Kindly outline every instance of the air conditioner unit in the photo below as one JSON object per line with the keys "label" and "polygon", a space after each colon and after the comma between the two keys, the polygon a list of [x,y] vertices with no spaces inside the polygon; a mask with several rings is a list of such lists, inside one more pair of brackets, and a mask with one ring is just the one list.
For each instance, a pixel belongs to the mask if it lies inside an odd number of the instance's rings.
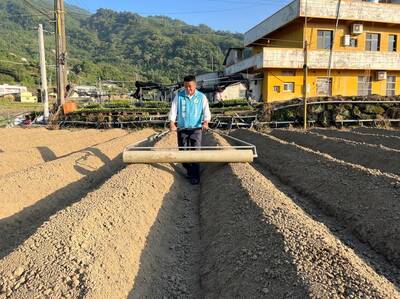
{"label": "air conditioner unit", "polygon": [[350,46],[351,44],[351,36],[347,34],[348,35],[344,35],[343,38],[343,46]]}
{"label": "air conditioner unit", "polygon": [[387,78],[387,72],[385,71],[377,71],[375,74],[375,79],[378,81],[386,80]]}
{"label": "air conditioner unit", "polygon": [[363,24],[356,23],[352,25],[352,34],[359,35],[357,34],[362,34],[363,32]]}

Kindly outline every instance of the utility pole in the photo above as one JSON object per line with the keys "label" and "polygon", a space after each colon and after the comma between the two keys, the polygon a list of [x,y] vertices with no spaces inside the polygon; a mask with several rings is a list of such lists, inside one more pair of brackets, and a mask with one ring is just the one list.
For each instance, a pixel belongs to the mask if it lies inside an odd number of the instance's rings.
{"label": "utility pole", "polygon": [[49,112],[48,93],[47,76],[46,65],[45,54],[44,39],[43,28],[42,24],[39,24],[38,30],[39,42],[40,63],[41,79],[41,98],[43,102],[44,116],[44,123],[46,124],[49,118]]}
{"label": "utility pole", "polygon": [[67,64],[66,60],[67,56],[66,47],[65,22],[65,17],[64,0],[55,0],[54,4],[55,8],[55,17],[56,55],[57,79],[57,102],[58,106],[63,105],[65,100],[65,95],[67,80]]}
{"label": "utility pole", "polygon": [[304,108],[304,130],[307,130],[308,121],[308,117],[307,113],[308,105],[307,101],[308,101],[308,53],[308,44],[307,39],[304,43],[304,57],[303,76],[303,88]]}
{"label": "utility pole", "polygon": [[304,130],[307,130],[308,124],[308,115],[307,111],[308,107],[307,99],[308,93],[308,38],[308,19],[307,15],[308,9],[308,1],[306,0],[305,3],[305,18],[303,39],[304,39],[303,47],[304,53],[303,77],[303,94],[304,102],[303,100],[304,105],[303,110],[304,108],[304,112],[303,119],[304,117],[303,124]]}

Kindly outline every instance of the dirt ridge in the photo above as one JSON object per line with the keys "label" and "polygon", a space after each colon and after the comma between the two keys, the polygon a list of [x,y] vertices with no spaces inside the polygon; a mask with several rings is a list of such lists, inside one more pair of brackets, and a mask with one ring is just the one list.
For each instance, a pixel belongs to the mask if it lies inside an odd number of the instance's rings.
{"label": "dirt ridge", "polygon": [[290,130],[272,130],[269,134],[275,137],[289,142],[293,142],[301,146],[309,148],[315,151],[321,152],[343,161],[363,166],[367,168],[379,170],[383,172],[387,172],[396,175],[400,175],[400,153],[393,150],[388,150],[380,147],[366,144],[350,142],[346,140],[340,140],[333,138],[306,132]]}
{"label": "dirt ridge", "polygon": [[[266,168],[284,183],[293,187],[297,192],[313,201],[325,213],[334,217],[357,236],[361,241],[366,242],[373,248],[398,266],[400,265],[400,228],[397,224],[400,218],[400,203],[398,199],[400,195],[400,187],[397,179],[384,174],[339,161],[328,156],[284,141],[268,135],[240,130],[233,133],[234,136],[254,144],[258,147],[259,157],[257,164]],[[330,183],[333,177],[336,183]]]}

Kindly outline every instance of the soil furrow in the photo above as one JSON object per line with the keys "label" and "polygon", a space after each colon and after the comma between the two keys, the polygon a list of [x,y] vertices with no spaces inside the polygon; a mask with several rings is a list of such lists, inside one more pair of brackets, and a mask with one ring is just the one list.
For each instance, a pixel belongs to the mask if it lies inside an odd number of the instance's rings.
{"label": "soil furrow", "polygon": [[[267,135],[244,130],[236,130],[233,135],[256,145],[260,156],[256,163],[202,165],[201,186],[192,186],[185,177],[182,166],[173,164],[131,165],[124,167],[121,158],[122,147],[151,135],[154,131],[146,129],[31,168],[0,177],[0,204],[6,208],[0,221],[0,299],[45,298],[91,298],[95,299],[142,298],[399,298],[400,272],[397,267],[400,263],[400,237],[398,224],[400,212],[400,184],[396,176],[348,163],[309,148],[328,151],[337,158],[343,157],[352,148],[366,157],[372,153],[362,150],[373,146],[343,141],[344,153],[338,148],[342,141],[313,134],[276,130],[277,136],[306,145],[307,148]],[[227,141],[218,135],[205,134],[204,145],[227,145]],[[165,147],[176,147],[176,134],[169,134],[155,145]],[[376,261],[375,250],[391,261]],[[349,246],[352,240],[359,242],[356,246]],[[351,236],[351,240],[342,240],[342,236]],[[366,241],[365,247],[358,244]]]}
{"label": "soil furrow", "polygon": [[367,134],[374,134],[388,136],[400,137],[400,130],[398,129],[383,129],[379,128],[363,127],[359,127],[357,128],[353,128],[352,131]]}
{"label": "soil furrow", "polygon": [[2,207],[0,213],[1,217],[0,224],[0,257],[5,256],[28,237],[52,215],[78,201],[86,194],[110,177],[124,166],[122,160],[122,151],[125,146],[140,140],[152,134],[153,130],[144,130],[121,138],[64,158],[37,166],[30,169],[0,177],[0,203]]}
{"label": "soil furrow", "polygon": [[279,177],[282,182],[292,187],[299,193],[313,202],[327,214],[336,218],[339,223],[346,227],[363,242],[369,243],[371,247],[399,266],[400,262],[400,228],[398,224],[400,217],[400,183],[396,180],[364,168],[350,165],[333,159],[329,156],[308,150],[267,135],[243,130],[233,132],[233,136],[241,138],[256,145],[260,154],[257,163],[271,171],[275,175]]}
{"label": "soil furrow", "polygon": [[46,162],[61,158],[67,155],[84,149],[88,147],[95,146],[108,141],[127,135],[128,133],[122,130],[101,131],[95,131],[85,136],[70,136],[66,135],[62,141],[53,140],[51,139],[37,147],[18,151],[8,151],[0,155],[0,176],[27,168]]}
{"label": "soil furrow", "polygon": [[164,298],[199,298],[198,257],[198,217],[196,192],[191,192],[188,182],[169,165],[131,165],[116,174],[98,189],[91,193],[74,205],[61,211],[54,216],[16,250],[0,261],[0,283],[7,298],[41,298],[45,297],[54,298],[64,297],[71,298]]}
{"label": "soil furrow", "polygon": [[[26,129],[28,133],[21,136],[13,131],[16,129],[5,129],[7,133],[1,137],[0,149],[3,153],[12,152],[22,152],[40,147],[48,147],[61,145],[65,142],[70,142],[82,138],[89,139],[99,134],[99,130],[94,129],[82,130],[66,130]],[[119,129],[113,129],[102,133],[113,135],[115,137],[119,135],[121,136],[126,134],[126,131]]]}
{"label": "soil furrow", "polygon": [[[392,284],[374,272],[366,263],[334,237],[323,225],[312,220],[288,198],[280,192],[267,180],[248,165],[232,165],[231,167],[211,168],[208,176],[202,187],[202,241],[205,248],[201,277],[203,292],[207,298],[348,298],[352,296],[356,298],[368,297],[381,298],[400,298],[400,295]],[[225,178],[223,193],[213,191],[221,188],[220,183],[212,179],[211,173]]]}
{"label": "soil furrow", "polygon": [[333,138],[308,132],[288,130],[272,130],[269,134],[275,137],[289,142],[293,142],[299,145],[313,149],[313,150],[328,154],[338,159],[348,162],[361,165],[368,168],[377,169],[381,171],[400,175],[400,152],[383,148],[378,146],[361,143],[350,142],[342,139]]}
{"label": "soil furrow", "polygon": [[334,137],[346,139],[352,141],[361,142],[365,143],[386,146],[384,147],[400,150],[400,137],[388,136],[379,135],[375,134],[366,134],[347,131],[343,131],[327,129],[312,129],[311,131],[330,137]]}

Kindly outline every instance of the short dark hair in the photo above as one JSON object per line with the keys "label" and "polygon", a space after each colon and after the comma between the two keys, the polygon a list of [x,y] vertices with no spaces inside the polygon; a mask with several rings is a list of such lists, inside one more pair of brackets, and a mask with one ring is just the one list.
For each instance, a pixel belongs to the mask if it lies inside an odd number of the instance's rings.
{"label": "short dark hair", "polygon": [[193,75],[189,75],[184,77],[184,82],[196,82],[196,77]]}

